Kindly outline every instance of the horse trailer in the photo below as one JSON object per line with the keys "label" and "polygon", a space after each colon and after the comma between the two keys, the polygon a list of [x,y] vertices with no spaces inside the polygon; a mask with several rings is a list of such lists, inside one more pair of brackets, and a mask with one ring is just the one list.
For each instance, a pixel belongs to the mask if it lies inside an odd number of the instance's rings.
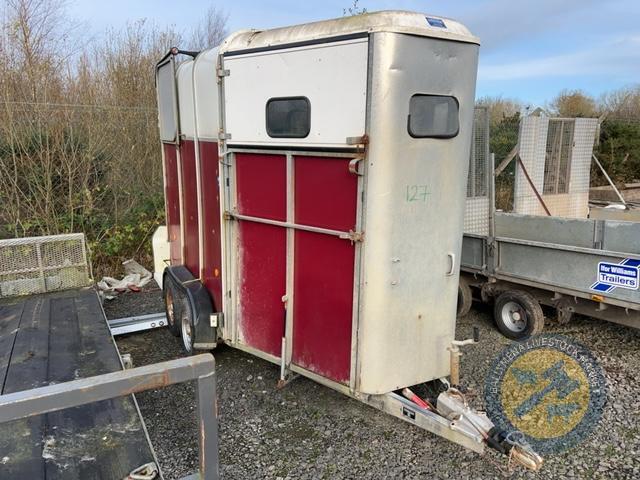
{"label": "horse trailer", "polygon": [[[213,349],[220,341],[280,366],[282,386],[297,373],[480,453],[486,443],[531,469],[540,468],[542,458],[494,427],[486,415],[470,410],[457,389],[459,345],[474,342],[454,340],[467,171],[471,137],[479,42],[462,24],[450,19],[392,10],[264,31],[244,30],[229,35],[219,47],[193,53],[173,48],[158,64],[156,76],[163,160],[169,258],[162,279],[169,329],[182,340],[186,350]],[[426,401],[414,394],[430,381],[442,387]]]}

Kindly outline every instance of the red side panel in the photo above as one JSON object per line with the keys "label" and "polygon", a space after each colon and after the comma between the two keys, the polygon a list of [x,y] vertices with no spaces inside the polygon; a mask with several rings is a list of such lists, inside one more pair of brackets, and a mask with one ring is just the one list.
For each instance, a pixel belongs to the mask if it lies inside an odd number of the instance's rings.
{"label": "red side panel", "polygon": [[[259,350],[280,357],[281,339],[284,333],[285,313],[282,298],[286,291],[286,229],[249,221],[239,221],[240,259],[240,314],[239,319],[241,342]],[[286,217],[286,157],[281,155],[237,154],[236,161],[237,199],[240,214],[285,221]]]}
{"label": "red side panel", "polygon": [[176,146],[172,144],[163,144],[165,179],[166,218],[170,247],[170,261],[172,265],[182,264],[181,253],[180,215],[178,176],[177,163]]}
{"label": "red side panel", "polygon": [[[293,359],[294,363],[325,377],[341,382],[348,382],[350,375],[354,264],[355,248],[349,241],[328,235],[297,230],[295,236]],[[355,229],[357,202],[357,177],[348,171],[348,160],[336,158],[308,157],[295,157],[295,223],[344,231]]]}
{"label": "red side panel", "polygon": [[202,266],[204,283],[214,302],[214,309],[222,311],[222,273],[220,203],[218,147],[216,143],[199,141],[201,170],[203,213],[204,242],[203,247],[204,265]]}
{"label": "red side panel", "polygon": [[197,180],[194,141],[183,141],[180,148],[182,175],[182,186],[184,221],[184,264],[195,277],[199,277],[199,232],[198,213]]}

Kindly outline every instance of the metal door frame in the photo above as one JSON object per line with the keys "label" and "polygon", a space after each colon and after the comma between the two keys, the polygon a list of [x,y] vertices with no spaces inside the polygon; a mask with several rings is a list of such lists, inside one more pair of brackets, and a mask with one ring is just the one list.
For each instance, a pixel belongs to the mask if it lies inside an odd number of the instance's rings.
{"label": "metal door frame", "polygon": [[[240,341],[239,336],[238,308],[241,300],[240,291],[240,249],[238,221],[249,221],[281,227],[287,229],[286,262],[286,281],[287,311],[285,326],[285,366],[287,371],[299,373],[318,382],[347,393],[354,391],[355,385],[355,361],[356,355],[360,284],[359,279],[362,241],[354,241],[354,276],[352,298],[353,303],[351,343],[350,377],[348,386],[334,381],[292,363],[294,322],[293,315],[293,306],[295,301],[293,281],[294,277],[295,231],[299,230],[334,236],[350,241],[350,236],[354,233],[295,223],[295,175],[294,158],[303,156],[333,158],[342,158],[346,161],[355,159],[363,160],[363,153],[355,151],[346,152],[305,151],[289,149],[263,149],[230,147],[226,150],[225,175],[223,182],[227,187],[228,200],[223,217],[229,234],[227,238],[229,243],[226,252],[228,263],[230,305],[233,310],[225,313],[229,328],[225,341],[234,347],[276,364],[280,364],[280,357],[258,350]],[[237,153],[285,156],[287,181],[287,214],[285,222],[238,214],[236,166],[235,157]],[[365,183],[361,174],[353,174],[357,176],[355,233],[359,232],[363,219],[363,203]]]}

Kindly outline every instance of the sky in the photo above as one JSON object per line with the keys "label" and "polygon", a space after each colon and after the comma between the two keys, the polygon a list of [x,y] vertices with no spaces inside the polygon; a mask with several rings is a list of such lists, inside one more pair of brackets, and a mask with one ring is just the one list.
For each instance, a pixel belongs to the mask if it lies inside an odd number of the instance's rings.
{"label": "sky", "polygon": [[[580,89],[595,97],[609,90],[640,84],[640,0],[453,0],[425,1],[403,0],[360,0],[359,5],[370,11],[394,9],[417,11],[455,19],[465,24],[481,41],[477,96],[495,96],[518,99],[533,106],[544,106],[562,89]],[[147,18],[160,27],[172,25],[180,31],[188,32],[199,20],[212,3],[227,14],[229,31],[247,28],[265,29],[343,16],[343,9],[350,6],[352,0],[327,0],[323,1],[285,0],[266,1],[252,0],[177,0],[72,0],[69,4],[69,15],[87,26],[95,36],[109,28],[120,28],[140,18]]]}

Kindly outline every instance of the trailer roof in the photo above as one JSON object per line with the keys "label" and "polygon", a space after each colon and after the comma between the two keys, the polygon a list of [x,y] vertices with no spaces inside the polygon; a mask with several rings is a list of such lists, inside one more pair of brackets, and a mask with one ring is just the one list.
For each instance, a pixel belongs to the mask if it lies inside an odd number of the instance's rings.
{"label": "trailer roof", "polygon": [[479,44],[479,40],[463,24],[448,18],[407,11],[381,11],[316,22],[266,30],[244,30],[233,33],[225,39],[220,48],[220,53],[227,53],[258,49],[266,49],[280,45],[297,44],[303,42],[312,42],[326,38],[339,37],[362,33],[383,32],[402,33]]}

